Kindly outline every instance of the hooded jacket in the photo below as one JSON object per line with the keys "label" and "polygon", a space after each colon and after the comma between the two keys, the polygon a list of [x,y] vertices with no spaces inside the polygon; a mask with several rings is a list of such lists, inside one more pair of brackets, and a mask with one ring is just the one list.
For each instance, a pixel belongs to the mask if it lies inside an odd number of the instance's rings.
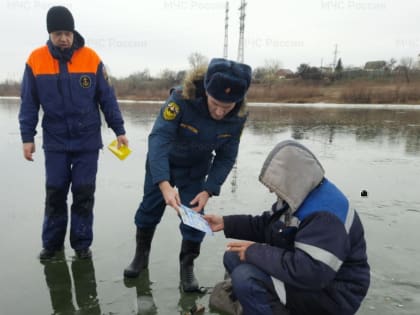
{"label": "hooded jacket", "polygon": [[200,68],[189,74],[184,81],[183,86],[172,89],[170,96],[162,107],[149,136],[148,147],[148,163],[154,184],[164,181],[172,181],[179,187],[189,184],[192,179],[204,179],[208,175],[205,181],[203,189],[214,195],[219,195],[221,187],[236,161],[241,133],[247,117],[245,101],[238,102],[232,111],[221,120],[214,120],[209,114],[203,79],[206,69]]}
{"label": "hooded jacket", "polygon": [[26,63],[21,92],[21,105],[19,115],[21,137],[23,142],[34,142],[38,120],[38,114],[41,106],[43,113],[42,123],[43,133],[43,149],[49,151],[77,151],[96,150],[102,147],[102,142],[100,130],[101,122],[99,108],[101,109],[108,125],[114,131],[117,136],[125,133],[122,116],[113,90],[109,83],[104,66],[97,54],[91,49],[84,46],[84,38],[75,30],[73,47],[62,51],[52,45],[51,39],[47,44],[33,51],[29,57]]}
{"label": "hooded jacket", "polygon": [[[234,215],[224,217],[224,230],[226,237],[258,242],[249,247],[246,252],[246,262],[253,264],[271,276],[276,287],[277,282],[283,282],[286,291],[287,305],[293,314],[354,314],[367,293],[370,281],[370,269],[367,261],[366,246],[363,227],[357,212],[350,207],[348,200],[340,190],[324,176],[324,170],[314,155],[305,147],[294,141],[284,141],[277,145],[268,156],[262,168],[259,179],[268,188],[277,195],[278,200],[271,209],[259,216]],[[311,302],[305,301],[305,296],[310,295],[316,300]]]}

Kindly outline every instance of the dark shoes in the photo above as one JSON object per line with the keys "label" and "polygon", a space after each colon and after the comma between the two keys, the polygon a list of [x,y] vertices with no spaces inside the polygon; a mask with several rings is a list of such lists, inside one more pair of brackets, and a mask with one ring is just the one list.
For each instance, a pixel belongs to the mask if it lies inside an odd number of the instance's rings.
{"label": "dark shoes", "polygon": [[89,248],[85,248],[87,249],[75,250],[76,257],[79,259],[91,259],[92,255],[92,253],[90,249]]}
{"label": "dark shoes", "polygon": [[42,261],[50,260],[56,257],[56,254],[62,252],[64,249],[64,247],[61,248],[57,250],[54,250],[43,248],[40,253],[39,255],[39,259]]}
{"label": "dark shoes", "polygon": [[55,255],[56,253],[57,252],[53,250],[49,250],[44,248],[45,249],[42,249],[39,255],[39,258],[41,261],[46,260],[52,259]]}
{"label": "dark shoes", "polygon": [[[39,255],[39,259],[42,261],[52,260],[50,259],[56,258],[57,254],[63,251],[64,247],[58,250],[52,250],[44,248],[41,251]],[[92,257],[92,253],[90,249],[86,248],[87,249],[75,250],[76,257],[79,259],[89,259]]]}

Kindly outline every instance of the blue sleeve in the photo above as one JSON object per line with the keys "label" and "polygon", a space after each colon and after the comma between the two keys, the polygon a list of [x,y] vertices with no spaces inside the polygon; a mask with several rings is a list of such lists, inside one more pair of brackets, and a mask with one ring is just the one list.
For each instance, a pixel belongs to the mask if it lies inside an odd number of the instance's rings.
{"label": "blue sleeve", "polygon": [[38,123],[38,117],[40,106],[39,98],[37,92],[35,78],[33,74],[32,69],[26,64],[23,78],[22,82],[21,93],[21,104],[19,112],[19,119],[21,138],[23,143],[33,143],[36,132],[36,127]]}
{"label": "blue sleeve", "polygon": [[[306,289],[318,289],[323,288],[329,284],[334,278],[342,262],[350,251],[348,237],[343,225],[334,215],[317,215],[307,219],[303,222],[299,228],[294,242],[295,246],[294,250],[289,250],[264,244],[254,244],[249,247],[246,252],[246,261],[255,265],[272,276],[282,281],[287,284]],[[297,244],[307,244],[302,247]]]}
{"label": "blue sleeve", "polygon": [[112,129],[117,136],[125,134],[124,123],[120,109],[113,89],[109,82],[109,79],[105,70],[102,62],[98,65],[97,74],[97,100],[103,113],[108,126]]}
{"label": "blue sleeve", "polygon": [[[148,138],[148,157],[153,183],[157,184],[162,181],[170,181],[169,153],[176,137],[178,130],[178,128],[182,114],[182,103],[175,100],[171,95],[161,108],[159,113],[156,119],[152,130]],[[168,115],[168,111],[171,111],[172,115]]]}
{"label": "blue sleeve", "polygon": [[223,217],[224,223],[224,233],[227,238],[233,238],[243,240],[247,240],[262,243],[266,243],[266,232],[271,215],[268,211],[259,216],[243,215],[231,215]]}
{"label": "blue sleeve", "polygon": [[[206,181],[204,185],[204,190],[211,192],[212,194],[216,196],[220,194],[221,187],[235,164],[238,152],[240,140],[240,132],[237,137],[233,137],[230,141],[215,151],[215,156],[212,164]],[[243,127],[245,120],[242,124],[241,131]]]}

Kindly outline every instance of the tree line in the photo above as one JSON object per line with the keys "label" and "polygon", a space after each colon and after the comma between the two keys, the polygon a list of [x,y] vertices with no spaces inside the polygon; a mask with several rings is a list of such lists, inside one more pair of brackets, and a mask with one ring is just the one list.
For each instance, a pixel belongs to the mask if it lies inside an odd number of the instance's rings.
{"label": "tree line", "polygon": [[[253,68],[253,81],[249,95],[257,100],[265,94],[280,95],[273,90],[288,89],[287,95],[295,94],[304,95],[320,94],[320,92],[314,92],[313,87],[318,88],[324,86],[329,87],[335,84],[341,85],[359,83],[367,81],[372,82],[378,85],[383,84],[407,84],[420,81],[420,71],[415,65],[411,58],[403,58],[398,64],[394,58],[387,62],[383,61],[372,62],[369,69],[367,62],[364,68],[345,67],[340,58],[334,67],[317,67],[303,63],[299,65],[295,71],[282,68],[281,62],[276,60],[266,60],[265,65]],[[193,53],[188,56],[189,69],[178,71],[167,69],[162,70],[157,76],[152,76],[148,69],[135,72],[123,78],[110,77],[110,79],[118,98],[125,98],[159,100],[166,99],[171,88],[182,83],[188,71],[208,65],[208,58],[200,53]],[[20,92],[20,82],[7,80],[0,84],[0,96],[18,96]]]}

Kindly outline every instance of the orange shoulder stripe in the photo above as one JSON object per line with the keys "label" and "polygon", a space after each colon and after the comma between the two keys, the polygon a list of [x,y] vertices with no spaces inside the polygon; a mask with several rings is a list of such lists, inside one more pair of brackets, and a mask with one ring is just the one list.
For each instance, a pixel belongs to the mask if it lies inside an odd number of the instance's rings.
{"label": "orange shoulder stripe", "polygon": [[[50,53],[46,45],[33,51],[29,57],[27,63],[31,68],[34,76],[43,75],[53,75],[59,73],[59,63]],[[96,73],[100,60],[98,56],[92,49],[85,47],[76,50],[73,55],[71,61],[67,64],[69,73]]]}
{"label": "orange shoulder stripe", "polygon": [[71,60],[71,63],[68,63],[68,69],[70,73],[96,73],[98,66],[100,62],[100,59],[96,53],[91,49],[87,47],[82,48],[75,51]]}
{"label": "orange shoulder stripe", "polygon": [[46,74],[51,74],[51,75],[59,73],[59,65],[57,60],[53,58],[49,52],[48,48],[45,44],[45,46],[39,48],[33,51],[29,57],[27,63],[31,68],[34,75],[35,76]]}

